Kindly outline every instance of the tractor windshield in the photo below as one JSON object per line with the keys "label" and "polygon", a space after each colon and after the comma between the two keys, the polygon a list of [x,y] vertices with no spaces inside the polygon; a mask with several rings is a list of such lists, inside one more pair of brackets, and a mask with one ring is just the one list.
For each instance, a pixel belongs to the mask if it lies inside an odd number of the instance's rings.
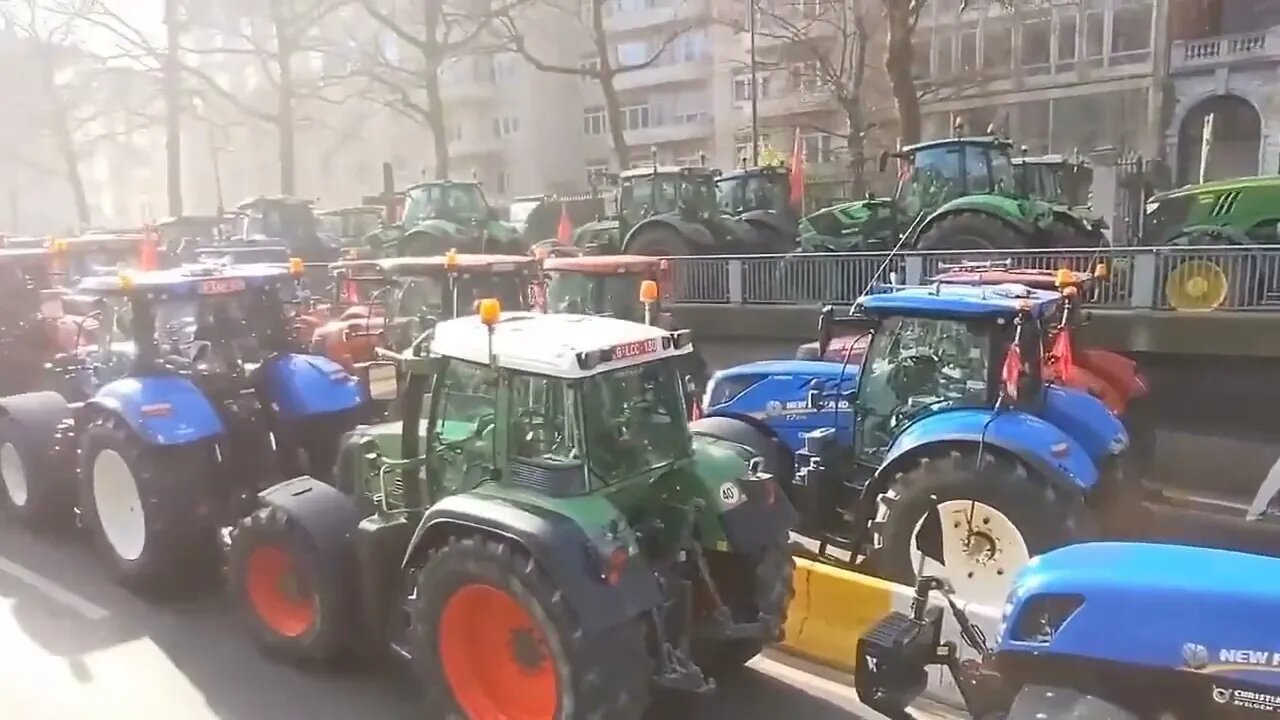
{"label": "tractor windshield", "polygon": [[312,208],[304,203],[283,202],[274,202],[250,209],[245,219],[244,234],[245,238],[268,238],[294,241],[311,239],[316,233],[315,220]]}
{"label": "tractor windshield", "polygon": [[685,207],[700,213],[706,213],[713,212],[717,205],[714,181],[710,176],[703,177],[693,176],[684,177],[681,186],[681,204]]}
{"label": "tractor windshield", "polygon": [[71,278],[76,278],[117,272],[122,267],[136,267],[140,259],[140,240],[139,243],[88,244],[78,246],[73,243],[59,259],[59,269]]}
{"label": "tractor windshield", "polygon": [[[194,370],[209,374],[229,374],[264,360],[273,351],[271,339],[277,336],[283,321],[283,309],[278,295],[254,289],[240,292],[159,301],[150,307],[154,317],[153,336],[161,358],[178,358],[191,363]],[[136,332],[146,332],[137,322],[130,322]]]}
{"label": "tractor windshield", "polygon": [[683,386],[678,368],[673,360],[668,359],[625,368],[590,377],[582,381],[583,428],[586,438],[589,473],[595,483],[609,485],[632,478],[689,455],[691,448]]}
{"label": "tractor windshield", "polygon": [[990,340],[989,323],[951,319],[898,317],[886,320],[876,331],[867,352],[859,382],[857,408],[858,450],[871,461],[877,459],[907,424],[936,411],[958,407],[984,406],[988,403]]}
{"label": "tractor windshield", "polygon": [[510,275],[497,273],[462,276],[451,282],[445,277],[422,277],[404,278],[399,281],[400,290],[394,305],[396,317],[409,317],[446,319],[461,315],[473,314],[479,300],[487,298],[497,298],[504,309],[517,310],[527,308],[526,289],[523,279]]}
{"label": "tractor windshield", "polygon": [[773,176],[749,173],[718,181],[716,186],[719,209],[726,214],[734,215],[753,210],[772,210],[779,213],[785,210],[789,200],[784,176]]}
{"label": "tractor windshield", "polygon": [[930,211],[963,194],[964,181],[961,172],[961,147],[950,145],[921,149],[904,162],[899,180],[897,199],[908,216]]}
{"label": "tractor windshield", "polygon": [[425,185],[410,189],[407,194],[408,199],[403,219],[405,227],[412,227],[430,219],[439,218],[459,223],[475,222],[487,220],[490,212],[489,206],[479,186],[471,183],[440,183]]}
{"label": "tractor windshield", "polygon": [[643,322],[643,312],[638,300],[642,277],[634,272],[615,275],[590,275],[572,272],[551,273],[547,286],[547,306],[550,312],[598,315],[607,315],[636,322]]}
{"label": "tractor windshield", "polygon": [[679,179],[672,175],[643,175],[625,180],[620,194],[622,215],[632,224],[652,215],[677,211]]}

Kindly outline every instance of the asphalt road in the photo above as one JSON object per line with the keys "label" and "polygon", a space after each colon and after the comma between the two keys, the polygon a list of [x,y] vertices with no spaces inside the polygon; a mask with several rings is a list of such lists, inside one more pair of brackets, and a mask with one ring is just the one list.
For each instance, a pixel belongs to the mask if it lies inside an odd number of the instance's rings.
{"label": "asphalt road", "polygon": [[[238,720],[349,720],[354,717],[386,719],[426,717],[409,679],[363,671],[302,671],[259,657],[239,630],[224,598],[215,590],[205,599],[161,605],[148,604],[112,584],[97,565],[86,542],[74,535],[33,536],[0,520],[0,695],[4,716],[29,720],[134,720],[139,717]],[[722,685],[715,697],[662,705],[652,716],[664,720],[707,718],[818,720],[881,717],[857,705],[852,688],[766,658],[756,658],[746,678]]]}

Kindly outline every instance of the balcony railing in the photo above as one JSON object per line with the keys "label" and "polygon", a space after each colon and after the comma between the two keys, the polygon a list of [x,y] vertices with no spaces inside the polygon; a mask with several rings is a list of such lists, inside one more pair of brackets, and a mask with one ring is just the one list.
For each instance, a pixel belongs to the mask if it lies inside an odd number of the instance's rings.
{"label": "balcony railing", "polygon": [[1274,27],[1266,30],[1194,40],[1179,40],[1172,44],[1170,58],[1170,72],[1188,71],[1262,60],[1280,61],[1280,27]]}

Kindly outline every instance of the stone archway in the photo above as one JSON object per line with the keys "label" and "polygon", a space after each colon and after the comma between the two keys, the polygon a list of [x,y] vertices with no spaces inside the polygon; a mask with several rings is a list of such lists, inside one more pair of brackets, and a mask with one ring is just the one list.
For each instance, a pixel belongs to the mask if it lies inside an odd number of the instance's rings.
{"label": "stone archway", "polygon": [[1212,116],[1212,134],[1204,179],[1211,180],[1256,175],[1260,172],[1259,162],[1262,137],[1262,121],[1259,112],[1251,102],[1239,96],[1228,94],[1209,97],[1199,102],[1188,110],[1179,127],[1178,146],[1178,180],[1180,184],[1199,182],[1204,131],[1206,127],[1206,118]]}

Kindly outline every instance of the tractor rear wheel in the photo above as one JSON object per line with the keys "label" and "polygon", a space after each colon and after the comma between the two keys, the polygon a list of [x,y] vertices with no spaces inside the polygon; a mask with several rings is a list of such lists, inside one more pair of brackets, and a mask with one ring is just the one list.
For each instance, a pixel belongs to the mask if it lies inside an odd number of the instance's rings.
{"label": "tractor rear wheel", "polygon": [[951,581],[959,596],[995,607],[1001,606],[1015,573],[1034,556],[1090,536],[1094,524],[1081,496],[1060,491],[1015,458],[1002,454],[984,451],[979,468],[977,448],[961,448],[919,458],[915,464],[898,472],[877,500],[876,516],[872,524],[873,549],[867,557],[872,569],[887,580],[913,586],[921,566],[924,574],[945,576]]}
{"label": "tractor rear wheel", "polygon": [[104,415],[95,419],[81,436],[79,504],[83,524],[87,527],[119,582],[134,591],[153,591],[162,589],[200,563],[193,564],[193,558],[207,558],[216,540],[207,516],[209,484],[204,477],[213,460],[210,447],[205,441],[171,446],[146,445],[118,416]]}
{"label": "tractor rear wheel", "polygon": [[1161,269],[1165,276],[1161,301],[1177,311],[1208,311],[1223,307],[1240,307],[1260,303],[1265,290],[1259,280],[1260,262],[1259,258],[1239,254],[1214,256],[1213,247],[1231,248],[1234,244],[1228,236],[1208,231],[1192,231],[1171,240],[1168,244],[1176,248],[1205,248],[1188,257],[1172,254],[1165,256]]}
{"label": "tractor rear wheel", "polygon": [[322,557],[315,542],[280,508],[265,506],[241,521],[233,531],[229,561],[230,582],[242,614],[250,628],[254,643],[267,654],[298,663],[327,663],[337,659],[346,648],[345,635],[355,623],[346,600],[353,585],[343,574],[342,558]]}
{"label": "tractor rear wheel", "polygon": [[940,220],[927,229],[916,241],[916,250],[1003,250],[1028,248],[1028,238],[1008,224],[991,214],[980,212],[958,212]]}
{"label": "tractor rear wheel", "polygon": [[416,597],[410,601],[414,655],[425,685],[426,703],[435,717],[450,720],[469,718],[519,718],[523,720],[566,720],[580,718],[639,719],[648,708],[652,661],[646,649],[643,623],[639,617],[588,635],[582,631],[563,596],[531,558],[507,543],[485,536],[455,537],[431,553],[417,577]]}
{"label": "tractor rear wheel", "polygon": [[684,256],[693,254],[693,249],[689,240],[673,228],[664,224],[658,224],[644,229],[633,238],[627,242],[623,252],[630,254],[664,257],[669,256]]}
{"label": "tractor rear wheel", "polygon": [[70,518],[73,501],[74,484],[66,472],[59,472],[50,449],[42,452],[33,447],[28,435],[14,418],[2,418],[0,422],[0,509],[33,530],[43,530]]}

